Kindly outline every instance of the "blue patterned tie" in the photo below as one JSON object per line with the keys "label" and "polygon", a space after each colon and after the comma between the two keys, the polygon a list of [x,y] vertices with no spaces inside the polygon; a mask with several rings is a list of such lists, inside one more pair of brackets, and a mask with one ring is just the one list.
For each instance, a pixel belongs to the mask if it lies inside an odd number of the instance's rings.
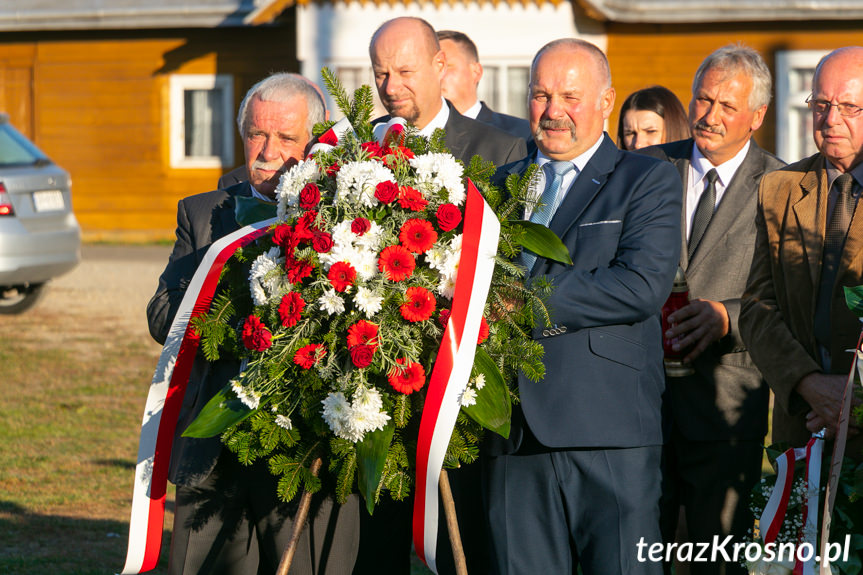
{"label": "blue patterned tie", "polygon": [[[559,192],[564,178],[567,173],[575,168],[571,161],[553,161],[548,163],[543,167],[546,175],[546,186],[530,217],[531,222],[547,226],[551,220],[559,205],[561,200]],[[521,262],[526,268],[529,273],[538,258],[535,254],[523,251],[521,255]]]}

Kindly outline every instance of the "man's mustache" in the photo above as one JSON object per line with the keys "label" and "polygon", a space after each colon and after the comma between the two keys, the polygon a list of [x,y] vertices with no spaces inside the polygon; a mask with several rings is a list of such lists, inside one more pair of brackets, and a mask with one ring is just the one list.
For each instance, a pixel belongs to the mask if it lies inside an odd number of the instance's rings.
{"label": "man's mustache", "polygon": [[726,134],[725,130],[720,126],[711,126],[701,120],[697,120],[693,127],[693,131],[702,131],[716,134],[722,136]]}
{"label": "man's mustache", "polygon": [[542,130],[559,130],[566,129],[570,131],[570,134],[573,139],[575,138],[575,125],[570,119],[560,119],[556,120],[546,119],[541,119],[538,124],[535,136],[535,139],[540,140],[542,139]]}
{"label": "man's mustache", "polygon": [[252,165],[252,169],[254,170],[277,171],[280,175],[287,171],[287,165],[281,161],[277,162],[265,162],[260,160],[256,160]]}

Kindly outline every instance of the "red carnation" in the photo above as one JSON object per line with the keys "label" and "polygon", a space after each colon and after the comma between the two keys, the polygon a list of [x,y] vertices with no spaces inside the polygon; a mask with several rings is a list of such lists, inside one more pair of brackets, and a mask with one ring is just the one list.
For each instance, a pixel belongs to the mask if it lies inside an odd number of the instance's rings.
{"label": "red carnation", "polygon": [[312,246],[315,251],[319,253],[327,253],[333,248],[333,242],[331,234],[327,232],[315,231],[312,238]]}
{"label": "red carnation", "polygon": [[436,214],[438,226],[445,232],[450,231],[458,226],[462,219],[461,210],[453,204],[447,203],[441,205],[438,209]]}
{"label": "red carnation", "polygon": [[416,264],[415,259],[408,249],[400,245],[386,247],[381,251],[378,264],[379,271],[383,272],[390,281],[401,281],[411,276]]}
{"label": "red carnation", "polygon": [[296,237],[296,242],[307,242],[313,239],[314,234],[317,229],[314,224],[317,217],[317,211],[307,211],[297,221],[293,232]]}
{"label": "red carnation", "polygon": [[399,239],[406,248],[414,253],[424,253],[431,248],[438,237],[431,223],[425,220],[417,218],[413,218],[406,221],[402,226],[400,230]]}
{"label": "red carnation", "polygon": [[384,164],[393,169],[402,160],[410,159],[415,157],[414,152],[409,148],[402,146],[388,148],[387,152],[388,152],[384,159]]}
{"label": "red carnation", "polygon": [[385,181],[377,184],[374,195],[381,203],[388,204],[394,201],[399,196],[399,187],[395,182],[389,181]]}
{"label": "red carnation", "polygon": [[351,226],[351,231],[359,236],[363,236],[371,227],[370,221],[368,219],[361,217],[357,217],[352,221]]}
{"label": "red carnation", "polygon": [[383,148],[376,142],[365,142],[361,144],[361,148],[367,153],[369,154],[370,158],[382,158],[384,154]]}
{"label": "red carnation", "polygon": [[314,269],[314,265],[309,260],[296,260],[292,258],[288,258],[285,265],[288,281],[291,283],[298,283],[307,277],[309,277]]}
{"label": "red carnation", "polygon": [[327,276],[336,292],[344,292],[348,286],[352,285],[357,276],[356,271],[351,264],[342,261],[334,263],[330,268]]}
{"label": "red carnation", "polygon": [[481,319],[481,321],[477,343],[478,344],[482,344],[488,337],[490,332],[488,324],[484,315]]}
{"label": "red carnation", "polygon": [[300,241],[292,225],[284,224],[280,224],[275,229],[273,235],[273,243],[284,248],[286,254],[292,254]]}
{"label": "red carnation", "polygon": [[430,318],[436,306],[436,300],[432,293],[421,287],[409,287],[406,291],[406,302],[400,306],[400,311],[403,318],[410,322],[424,321]]}
{"label": "red carnation", "polygon": [[254,351],[264,351],[272,345],[271,339],[272,335],[268,328],[261,322],[260,318],[255,315],[250,315],[246,320],[243,327],[242,338],[244,344],[246,348]]}
{"label": "red carnation", "polygon": [[446,328],[449,319],[451,314],[451,309],[442,309],[439,314],[439,321],[442,327]]}
{"label": "red carnation", "polygon": [[290,292],[282,297],[280,304],[278,308],[278,312],[282,325],[287,328],[292,327],[300,320],[301,313],[305,306],[305,302],[298,292]]}
{"label": "red carnation", "polygon": [[417,212],[425,210],[429,202],[423,198],[422,194],[417,190],[409,186],[401,186],[399,189],[399,204],[402,208]]}
{"label": "red carnation", "polygon": [[425,371],[421,364],[413,362],[408,365],[408,360],[405,358],[398,358],[397,363],[403,368],[393,367],[388,374],[388,380],[395,390],[405,394],[409,394],[422,388],[425,382]]}
{"label": "red carnation", "polygon": [[307,210],[314,208],[320,201],[321,197],[320,190],[316,184],[312,183],[309,183],[304,186],[299,195],[299,204],[300,208]]}
{"label": "red carnation", "polygon": [[364,368],[369,366],[372,362],[374,357],[375,349],[372,345],[359,344],[361,345],[356,345],[349,348],[349,353],[353,364],[358,368]]}
{"label": "red carnation", "polygon": [[348,328],[347,339],[347,343],[350,348],[359,345],[367,345],[372,346],[373,350],[377,348],[378,344],[377,338],[378,334],[378,326],[365,320],[361,320]]}
{"label": "red carnation", "polygon": [[326,347],[322,344],[309,344],[299,349],[296,353],[293,359],[294,363],[307,370],[312,368],[316,364],[326,355],[327,351]]}
{"label": "red carnation", "polygon": [[335,177],[335,176],[338,172],[340,169],[340,167],[338,163],[333,163],[333,164],[326,168],[326,174],[331,177]]}

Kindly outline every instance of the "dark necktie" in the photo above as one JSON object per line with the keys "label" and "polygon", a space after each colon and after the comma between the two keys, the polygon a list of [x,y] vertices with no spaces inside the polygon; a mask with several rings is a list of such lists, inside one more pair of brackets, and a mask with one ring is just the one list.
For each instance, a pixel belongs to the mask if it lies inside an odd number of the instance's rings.
{"label": "dark necktie", "polygon": [[716,189],[715,184],[719,176],[714,168],[707,172],[705,177],[707,181],[705,188],[698,202],[695,212],[692,227],[688,244],[688,252],[690,261],[695,251],[707,228],[714,212],[716,200]]}
{"label": "dark necktie", "polygon": [[[559,192],[564,178],[567,173],[575,168],[571,161],[551,161],[544,166],[546,177],[546,183],[545,188],[539,200],[539,204],[534,209],[530,218],[531,222],[548,226],[560,202],[560,196]],[[534,254],[527,252],[522,252],[521,261],[529,273],[538,257]]]}
{"label": "dark necktie", "polygon": [[835,204],[826,229],[822,257],[821,271],[814,318],[814,328],[816,339],[819,343],[829,349],[830,343],[830,327],[831,303],[834,285],[845,241],[855,209],[856,203],[852,192],[854,180],[852,174],[844,173],[834,181],[833,188],[837,191]]}

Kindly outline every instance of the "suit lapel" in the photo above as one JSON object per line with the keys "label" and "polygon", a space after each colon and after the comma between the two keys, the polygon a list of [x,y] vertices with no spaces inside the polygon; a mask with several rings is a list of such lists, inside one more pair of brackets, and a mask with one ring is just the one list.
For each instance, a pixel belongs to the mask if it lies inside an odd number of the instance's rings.
{"label": "suit lapel", "polygon": [[[796,234],[799,238],[804,256],[808,262],[811,285],[816,286],[819,281],[821,260],[826,222],[826,215],[825,210],[819,210],[819,188],[826,189],[826,172],[822,165],[806,173],[800,183],[800,197],[792,199],[793,203],[793,209],[797,226]],[[826,190],[823,195],[826,202]],[[823,184],[819,183],[824,180]]]}
{"label": "suit lapel", "polygon": [[863,201],[858,200],[845,243],[836,276],[837,280],[850,268],[852,263],[858,258],[863,250]]}
{"label": "suit lapel", "polygon": [[463,158],[466,150],[466,144],[468,140],[464,135],[464,124],[460,121],[461,115],[447,102],[449,109],[449,116],[445,125],[445,142],[447,147],[452,155],[457,158]]}

